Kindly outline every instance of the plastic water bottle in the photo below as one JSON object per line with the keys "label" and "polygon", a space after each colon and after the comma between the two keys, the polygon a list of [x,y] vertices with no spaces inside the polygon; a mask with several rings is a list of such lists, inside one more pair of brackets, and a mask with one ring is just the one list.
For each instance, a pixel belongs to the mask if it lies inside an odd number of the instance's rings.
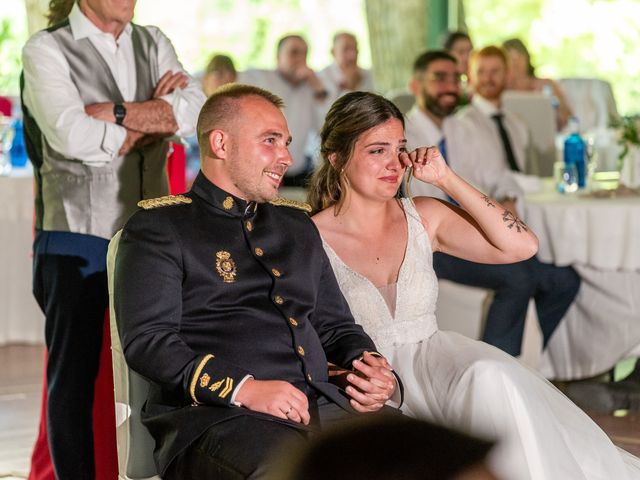
{"label": "plastic water bottle", "polygon": [[21,168],[25,167],[28,159],[25,146],[23,121],[19,117],[13,121],[12,126],[14,133],[13,141],[9,153],[11,164],[13,168]]}
{"label": "plastic water bottle", "polygon": [[586,151],[585,142],[579,134],[579,124],[576,117],[572,117],[569,121],[569,133],[564,142],[564,161],[567,166],[575,165],[578,176],[578,187],[583,189],[586,185]]}

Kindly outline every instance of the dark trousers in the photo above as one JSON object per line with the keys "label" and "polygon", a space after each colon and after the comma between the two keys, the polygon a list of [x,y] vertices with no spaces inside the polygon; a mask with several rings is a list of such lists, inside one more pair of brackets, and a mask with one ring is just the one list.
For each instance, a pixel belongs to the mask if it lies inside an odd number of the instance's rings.
{"label": "dark trousers", "polygon": [[488,312],[482,340],[499,348],[512,355],[516,356],[520,354],[527,308],[530,299],[534,298],[539,322],[543,337],[543,346],[546,346],[555,329],[578,293],[581,278],[572,267],[559,267],[541,262],[535,257],[525,261],[512,264],[495,265],[481,264],[468,261],[442,253],[435,253],[433,258],[436,275],[441,278],[465,285],[493,289],[494,297]]}
{"label": "dark trousers", "polygon": [[[260,480],[272,478],[272,467],[282,460],[277,453],[286,454],[287,450],[283,449],[283,445],[307,441],[311,433],[279,422],[251,415],[242,415],[212,426],[172,462],[163,476],[164,480],[204,480],[208,479],[225,480],[238,480],[243,479]],[[322,429],[355,416],[321,397],[317,403],[310,402],[311,421]]]}
{"label": "dark trousers", "polygon": [[45,336],[48,351],[47,374],[48,395],[47,412],[47,426],[50,451],[57,479],[95,479],[92,413],[95,379],[97,374],[101,347],[103,323],[108,302],[106,267],[106,255],[108,240],[92,236],[65,232],[50,232],[38,231],[34,244],[34,264],[33,289],[34,295],[46,317]]}

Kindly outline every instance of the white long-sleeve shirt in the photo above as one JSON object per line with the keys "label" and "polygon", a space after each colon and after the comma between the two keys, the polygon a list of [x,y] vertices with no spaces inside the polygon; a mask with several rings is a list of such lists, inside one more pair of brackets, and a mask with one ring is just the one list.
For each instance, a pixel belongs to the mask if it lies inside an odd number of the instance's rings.
{"label": "white long-sleeve shirt", "polygon": [[[83,102],[75,85],[71,79],[69,65],[52,36],[46,31],[40,31],[32,36],[24,46],[22,55],[25,84],[24,91],[24,101],[51,147],[67,157],[78,159],[89,165],[101,166],[116,158],[126,136],[126,129],[116,124],[95,119],[85,113]],[[133,101],[136,90],[136,74],[130,24],[126,27],[117,40],[110,34],[103,32],[86,17],[75,2],[69,16],[69,22],[74,39],[88,38],[109,67],[125,101]],[[194,133],[199,111],[206,99],[199,85],[190,77],[188,86],[160,98],[171,104],[178,127],[177,135],[188,136]],[[157,27],[145,27],[157,43],[159,78],[167,71],[186,73],[178,59],[170,41]]]}

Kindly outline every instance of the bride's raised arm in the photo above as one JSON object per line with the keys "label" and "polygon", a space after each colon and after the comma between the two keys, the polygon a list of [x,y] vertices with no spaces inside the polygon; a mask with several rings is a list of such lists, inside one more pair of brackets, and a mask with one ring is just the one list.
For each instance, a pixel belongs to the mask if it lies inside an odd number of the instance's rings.
{"label": "bride's raised arm", "polygon": [[517,212],[508,209],[495,200],[485,195],[468,183],[449,168],[436,147],[421,147],[408,154],[402,154],[401,159],[406,165],[413,168],[413,176],[417,179],[437,187],[458,203],[459,208],[449,203],[428,197],[415,197],[414,201],[432,241],[433,250],[442,252],[479,263],[511,263],[531,258],[538,250],[538,238],[517,216]]}

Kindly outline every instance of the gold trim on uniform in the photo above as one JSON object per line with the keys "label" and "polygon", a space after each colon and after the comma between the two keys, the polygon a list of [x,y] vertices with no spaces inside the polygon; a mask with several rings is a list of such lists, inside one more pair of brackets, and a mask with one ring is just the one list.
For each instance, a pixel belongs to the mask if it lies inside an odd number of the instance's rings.
{"label": "gold trim on uniform", "polygon": [[227,376],[225,386],[221,392],[219,393],[219,397],[224,399],[233,389],[233,379]]}
{"label": "gold trim on uniform", "polygon": [[210,391],[213,392],[217,391],[222,385],[225,381],[224,379],[221,380],[216,382],[212,384],[209,388]]}
{"label": "gold trim on uniform", "polygon": [[210,376],[206,373],[204,373],[200,378],[200,387],[203,388],[207,387],[210,381]]}
{"label": "gold trim on uniform", "polygon": [[264,255],[264,251],[261,248],[257,247],[254,250],[255,254],[260,257]]}
{"label": "gold trim on uniform", "polygon": [[229,252],[225,251],[218,251],[216,254],[216,269],[219,274],[223,279],[225,283],[231,283],[235,282],[235,278],[237,273],[236,265]]}
{"label": "gold trim on uniform", "polygon": [[272,273],[275,277],[279,277],[281,276],[281,272],[278,270],[274,268],[273,267],[271,271]]}
{"label": "gold trim on uniform", "polygon": [[253,229],[253,225],[251,221],[247,221],[246,224],[246,228],[250,233]]}
{"label": "gold trim on uniform", "polygon": [[223,202],[223,204],[222,204],[224,209],[228,210],[232,209],[234,204],[234,200],[231,196],[227,196]]}
{"label": "gold trim on uniform", "polygon": [[192,199],[183,195],[169,195],[156,198],[142,200],[137,203],[137,206],[146,210],[161,207],[173,205],[184,204],[192,204]]}
{"label": "gold trim on uniform", "polygon": [[289,199],[281,197],[278,197],[268,203],[277,206],[284,206],[299,209],[311,214],[312,209],[310,205],[307,203]]}
{"label": "gold trim on uniform", "polygon": [[204,367],[208,361],[215,357],[211,354],[207,354],[202,360],[199,364],[195,371],[190,384],[190,394],[193,401],[195,406],[202,403],[197,400],[195,393],[196,386],[201,372]]}

